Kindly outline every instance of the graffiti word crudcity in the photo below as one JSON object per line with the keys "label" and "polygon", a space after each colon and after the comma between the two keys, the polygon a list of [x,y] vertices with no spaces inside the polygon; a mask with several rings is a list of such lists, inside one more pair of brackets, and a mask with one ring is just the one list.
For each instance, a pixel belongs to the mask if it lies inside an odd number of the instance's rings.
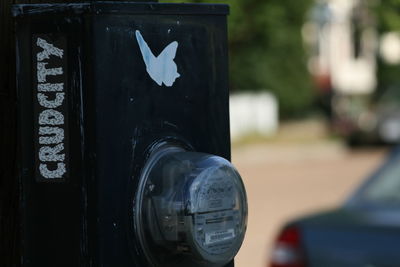
{"label": "graffiti word crudcity", "polygon": [[37,124],[36,131],[37,140],[35,140],[37,152],[36,158],[38,162],[37,169],[41,179],[60,179],[65,177],[67,171],[66,160],[65,137],[66,113],[66,105],[65,82],[66,78],[65,71],[62,65],[64,54],[64,49],[57,47],[48,40],[38,37],[34,41],[35,48],[36,53],[34,61],[36,61],[36,82],[35,124]]}

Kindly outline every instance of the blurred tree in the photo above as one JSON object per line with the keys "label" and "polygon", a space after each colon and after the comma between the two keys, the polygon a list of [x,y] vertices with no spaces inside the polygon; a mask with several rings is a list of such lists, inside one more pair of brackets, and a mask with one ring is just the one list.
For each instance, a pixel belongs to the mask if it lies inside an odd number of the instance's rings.
{"label": "blurred tree", "polygon": [[[379,4],[381,5],[376,5],[379,22],[379,28],[382,30],[387,30],[385,31],[394,30],[400,31],[400,18],[398,14],[399,13],[400,5],[400,0],[385,0],[384,3]],[[373,2],[377,2],[376,0]]]}
{"label": "blurred tree", "polygon": [[[229,18],[230,74],[232,91],[245,90],[267,90],[274,93],[279,101],[281,117],[286,118],[301,115],[310,110],[313,97],[312,85],[306,66],[306,57],[302,41],[301,30],[307,12],[313,0],[298,1],[294,0],[283,1],[279,0],[244,0],[228,1],[190,0],[184,2],[209,2],[228,3],[231,8],[231,14]],[[159,2],[174,2],[174,0],[162,0]]]}
{"label": "blurred tree", "polygon": [[[381,4],[374,4],[376,10],[377,18],[378,32],[380,35],[389,32],[396,32],[400,35],[400,16],[398,15],[400,10],[400,0],[390,0],[380,1],[376,0],[372,2],[381,2]],[[381,57],[378,57],[378,94],[384,93],[386,91],[391,87],[398,87],[400,91],[400,64],[388,64],[383,61]]]}

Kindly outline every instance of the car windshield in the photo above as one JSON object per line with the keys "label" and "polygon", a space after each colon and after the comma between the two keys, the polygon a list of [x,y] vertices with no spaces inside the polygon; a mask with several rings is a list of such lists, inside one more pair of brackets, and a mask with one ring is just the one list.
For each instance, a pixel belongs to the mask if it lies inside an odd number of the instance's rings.
{"label": "car windshield", "polygon": [[391,157],[387,163],[360,189],[353,199],[357,204],[385,205],[390,206],[400,206],[400,150],[398,149]]}

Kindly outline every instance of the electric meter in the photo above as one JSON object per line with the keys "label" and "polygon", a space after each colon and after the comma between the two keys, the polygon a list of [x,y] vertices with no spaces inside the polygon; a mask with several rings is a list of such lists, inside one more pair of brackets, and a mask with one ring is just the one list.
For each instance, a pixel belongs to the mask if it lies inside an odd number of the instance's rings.
{"label": "electric meter", "polygon": [[149,263],[153,266],[223,266],[232,260],[238,251],[242,243],[246,229],[247,217],[247,204],[245,190],[240,176],[230,162],[218,156],[188,151],[182,147],[166,144],[158,146],[151,154],[141,173],[134,209],[134,218],[135,234]]}

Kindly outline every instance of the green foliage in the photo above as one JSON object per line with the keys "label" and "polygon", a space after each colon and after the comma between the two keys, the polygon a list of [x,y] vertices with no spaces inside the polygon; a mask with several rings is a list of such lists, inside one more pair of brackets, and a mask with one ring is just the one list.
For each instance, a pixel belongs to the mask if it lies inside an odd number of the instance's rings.
{"label": "green foliage", "polygon": [[[375,5],[375,12],[377,20],[378,30],[378,34],[383,34],[387,32],[400,32],[400,18],[399,14],[400,8],[400,0],[382,0],[380,4]],[[400,87],[400,64],[393,65],[389,65],[382,62],[378,57],[378,71],[377,75],[378,79],[378,93],[384,92],[389,88],[395,86]]]}
{"label": "green foliage", "polygon": [[[282,117],[291,117],[302,114],[310,109],[313,96],[313,89],[310,81],[310,77],[306,69],[306,58],[301,37],[301,28],[312,0],[237,0],[233,1],[213,1],[216,2],[229,4],[231,9],[229,20],[230,77],[232,90],[267,90],[272,92],[278,97]],[[211,1],[194,0],[184,2],[213,2]],[[175,2],[166,0],[160,2]]]}
{"label": "green foliage", "polygon": [[400,31],[400,18],[399,14],[400,8],[400,0],[382,0],[380,4],[376,5],[376,12],[378,16],[379,30],[382,31]]}

